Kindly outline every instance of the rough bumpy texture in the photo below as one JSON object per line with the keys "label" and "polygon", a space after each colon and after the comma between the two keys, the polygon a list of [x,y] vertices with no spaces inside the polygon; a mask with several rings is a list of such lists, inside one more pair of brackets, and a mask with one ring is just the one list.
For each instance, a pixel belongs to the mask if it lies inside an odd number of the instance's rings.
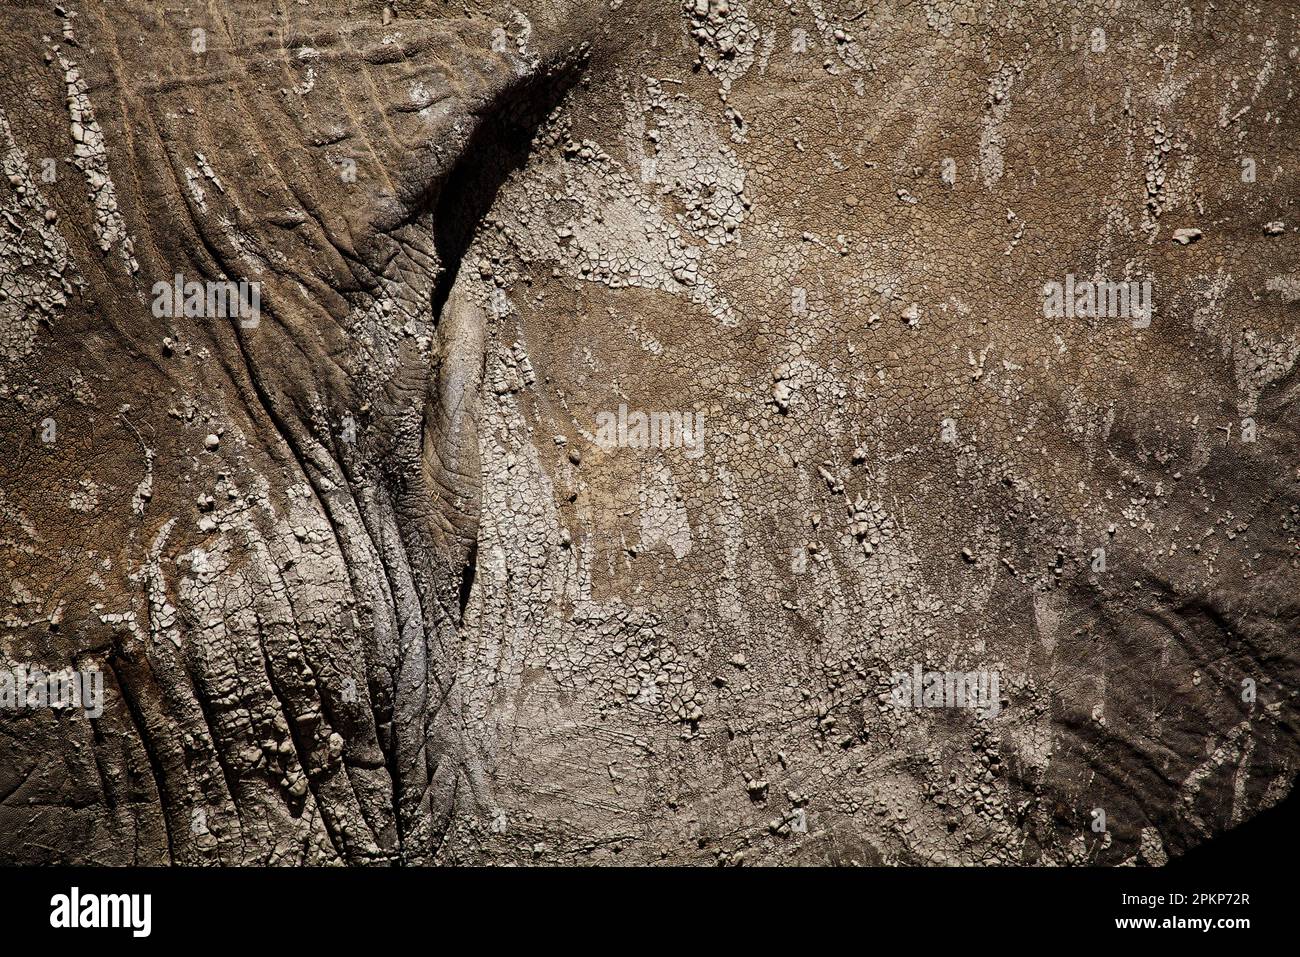
{"label": "rough bumpy texture", "polygon": [[[873,3],[820,0],[527,0],[511,5],[408,0],[228,0],[206,3],[7,0],[0,15],[0,662],[103,671],[103,716],[49,708],[0,710],[0,861],[127,864],[516,863],[1161,864],[1274,804],[1291,790],[1300,754],[1300,467],[1297,460],[1300,10],[1285,0],[1248,4],[1143,0]],[[157,317],[153,287],[174,278],[260,284],[259,318]],[[898,707],[895,675],[917,667],[1000,676],[995,709]],[[1150,320],[1046,313],[1044,284],[1071,281],[1150,282]],[[656,443],[602,440],[619,407],[685,423]]]}

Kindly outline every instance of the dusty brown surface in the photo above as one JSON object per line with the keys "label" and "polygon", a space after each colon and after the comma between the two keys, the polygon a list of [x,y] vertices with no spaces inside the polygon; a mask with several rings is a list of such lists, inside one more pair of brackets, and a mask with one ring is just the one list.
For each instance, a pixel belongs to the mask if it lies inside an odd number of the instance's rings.
{"label": "dusty brown surface", "polygon": [[[400,2],[6,3],[0,18],[0,664],[102,669],[103,716],[29,707],[0,711],[0,859],[7,863],[1161,863],[1273,805],[1295,780],[1300,541],[1296,108],[1300,13],[1293,4],[1125,3],[523,2],[516,6]],[[184,278],[260,282],[261,321],[155,317],[153,286]],[[894,706],[891,678],[914,667],[998,675],[997,713]],[[1067,278],[1151,282],[1152,317],[1045,317],[1043,286]],[[668,448],[602,447],[599,424],[620,408],[691,416],[696,430]]]}

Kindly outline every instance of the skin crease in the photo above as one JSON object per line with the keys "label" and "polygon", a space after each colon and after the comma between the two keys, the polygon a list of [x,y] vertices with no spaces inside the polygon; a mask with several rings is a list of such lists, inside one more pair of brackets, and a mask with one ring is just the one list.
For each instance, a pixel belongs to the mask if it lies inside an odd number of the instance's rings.
{"label": "skin crease", "polygon": [[[0,9],[1,181],[0,355],[0,649],[6,662],[102,669],[105,713],[95,721],[53,710],[0,712],[0,858],[7,863],[1160,864],[1250,818],[1288,794],[1296,771],[1297,593],[1295,89],[1298,12],[1279,2],[1250,13],[1202,4],[884,4],[663,2],[617,4],[226,3],[197,6],[19,3]],[[261,282],[258,323],[154,317],[152,287],[177,275]],[[917,667],[998,676],[997,713],[893,705],[894,676]],[[1151,280],[1152,319],[1044,316],[1044,283]],[[597,421],[619,410],[697,414],[698,448],[602,446]]]}

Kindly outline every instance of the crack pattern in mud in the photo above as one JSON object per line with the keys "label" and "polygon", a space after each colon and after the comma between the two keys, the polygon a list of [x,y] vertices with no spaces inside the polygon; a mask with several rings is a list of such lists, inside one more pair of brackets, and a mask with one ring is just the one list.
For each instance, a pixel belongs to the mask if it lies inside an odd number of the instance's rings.
{"label": "crack pattern in mud", "polygon": [[[1297,463],[1297,10],[1276,1],[1262,15],[1204,4],[845,4],[816,0],[648,0],[442,7],[423,2],[168,5],[31,0],[0,8],[0,434],[0,856],[6,863],[363,864],[481,863],[1164,864],[1278,804],[1294,786],[1300,620],[1300,472]],[[33,671],[102,675],[102,713],[18,693]]]}

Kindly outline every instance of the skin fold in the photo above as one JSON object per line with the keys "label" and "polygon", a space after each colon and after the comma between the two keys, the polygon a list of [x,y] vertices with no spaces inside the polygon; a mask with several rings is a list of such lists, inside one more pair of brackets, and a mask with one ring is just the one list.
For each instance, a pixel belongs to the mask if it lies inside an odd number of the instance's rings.
{"label": "skin fold", "polygon": [[[1300,11],[1289,3],[833,3],[828,0],[630,0],[448,5],[440,2],[241,0],[195,4],[15,1],[0,9],[0,664],[102,671],[104,712],[0,707],[0,860],[6,863],[197,864],[1162,864],[1280,802],[1295,778],[1300,536],[1297,131]],[[257,282],[257,317],[158,316],[156,284]],[[1051,284],[1148,282],[1149,315],[1047,314]],[[986,707],[926,707],[897,677],[930,671],[996,676]],[[638,413],[687,424],[649,447],[634,437]]]}

